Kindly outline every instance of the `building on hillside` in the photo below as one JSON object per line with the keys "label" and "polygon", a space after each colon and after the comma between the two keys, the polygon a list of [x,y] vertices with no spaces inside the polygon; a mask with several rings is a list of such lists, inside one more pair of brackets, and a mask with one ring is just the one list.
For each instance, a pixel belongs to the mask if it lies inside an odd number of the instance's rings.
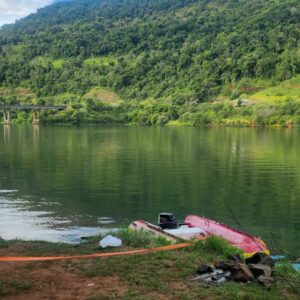
{"label": "building on hillside", "polygon": [[244,99],[235,99],[237,100],[233,100],[232,103],[233,107],[247,107],[252,105],[256,102],[254,100]]}

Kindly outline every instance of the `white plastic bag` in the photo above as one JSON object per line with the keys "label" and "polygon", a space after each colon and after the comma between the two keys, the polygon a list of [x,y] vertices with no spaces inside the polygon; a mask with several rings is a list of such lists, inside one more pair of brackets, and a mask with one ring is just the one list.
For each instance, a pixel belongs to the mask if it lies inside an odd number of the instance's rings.
{"label": "white plastic bag", "polygon": [[103,247],[101,248],[112,247],[118,247],[122,246],[122,240],[112,236],[113,235],[109,235],[105,237],[99,242],[99,246]]}

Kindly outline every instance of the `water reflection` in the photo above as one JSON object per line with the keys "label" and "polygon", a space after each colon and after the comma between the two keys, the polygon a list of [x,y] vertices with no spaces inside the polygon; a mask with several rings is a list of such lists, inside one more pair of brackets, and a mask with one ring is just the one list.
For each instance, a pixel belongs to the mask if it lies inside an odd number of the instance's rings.
{"label": "water reflection", "polygon": [[[71,221],[66,218],[55,216],[51,210],[51,206],[55,205],[59,205],[59,203],[45,203],[42,205],[37,205],[34,207],[28,200],[16,199],[12,199],[14,194],[19,191],[13,190],[0,190],[0,236],[5,239],[42,240],[53,242],[61,242],[76,243],[80,242],[82,237],[91,236],[99,233],[104,234],[111,230],[107,228],[93,227],[71,226]],[[49,206],[47,210],[43,209],[39,210],[39,208],[44,208],[46,204]]]}
{"label": "water reflection", "polygon": [[[5,215],[13,214],[14,210],[19,211],[15,219],[25,220],[32,219],[26,235],[36,238],[35,232],[39,227],[43,233],[47,229],[60,231],[75,227],[109,229],[127,225],[132,219],[144,219],[155,222],[159,211],[174,211],[180,220],[190,213],[201,214],[238,227],[224,203],[228,204],[245,229],[270,241],[272,232],[284,248],[299,252],[300,242],[298,233],[300,229],[300,130],[270,129],[195,128],[110,128],[89,126],[76,128],[70,127],[46,127],[40,126],[37,130],[31,126],[10,127],[9,142],[4,130],[0,132],[0,189],[13,189],[19,191],[9,195],[10,206],[20,199],[29,201],[18,205],[26,208],[6,210]],[[3,232],[9,231],[8,225],[0,219],[1,236]],[[36,215],[37,211],[48,212],[48,215]],[[26,212],[34,212],[35,216],[27,217]],[[68,224],[60,224],[60,220],[68,220]],[[60,203],[50,207],[47,203]],[[73,231],[68,231],[68,235],[73,235]]]}
{"label": "water reflection", "polygon": [[7,144],[10,142],[10,129],[11,131],[10,125],[3,125],[3,129],[4,135],[3,133],[4,139],[4,143]]}
{"label": "water reflection", "polygon": [[33,127],[32,125],[33,131],[33,139],[34,145],[38,145],[39,144],[40,130],[40,126],[36,125],[34,125]]}

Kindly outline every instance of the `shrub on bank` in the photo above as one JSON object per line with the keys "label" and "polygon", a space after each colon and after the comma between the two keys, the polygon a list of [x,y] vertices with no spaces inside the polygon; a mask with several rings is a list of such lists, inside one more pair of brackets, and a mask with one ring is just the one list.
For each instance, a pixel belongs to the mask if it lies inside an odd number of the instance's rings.
{"label": "shrub on bank", "polygon": [[[261,102],[250,106],[246,106],[234,107],[230,101],[218,101],[210,103],[199,103],[178,99],[171,102],[162,103],[151,100],[140,103],[132,102],[125,102],[118,106],[113,106],[89,99],[87,100],[78,98],[66,101],[67,107],[64,111],[46,110],[41,111],[41,122],[46,123],[64,123],[79,124],[84,123],[107,124],[122,124],[126,123],[137,124],[145,126],[164,126],[170,123],[175,124],[187,124],[195,126],[237,126],[241,127],[260,126],[274,126],[289,127],[300,124],[300,102],[290,99],[282,103],[276,105]],[[13,123],[31,122],[32,118],[32,112],[12,111],[11,116]],[[50,104],[46,100],[44,104]]]}

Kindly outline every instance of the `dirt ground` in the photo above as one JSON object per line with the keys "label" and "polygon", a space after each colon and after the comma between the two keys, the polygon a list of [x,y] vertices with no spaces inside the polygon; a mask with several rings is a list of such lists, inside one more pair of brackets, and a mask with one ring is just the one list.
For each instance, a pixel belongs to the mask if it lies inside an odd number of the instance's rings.
{"label": "dirt ground", "polygon": [[12,300],[25,299],[35,300],[36,299],[54,299],[65,300],[72,299],[89,299],[93,298],[102,299],[121,296],[127,291],[127,285],[118,276],[104,277],[84,277],[71,268],[71,266],[63,262],[32,263],[16,263],[0,263],[0,272],[1,278],[9,278],[9,282],[4,283],[4,292],[0,295],[0,299]]}
{"label": "dirt ground", "polygon": [[[0,262],[0,299],[26,300],[61,299],[69,300],[73,299],[92,300],[145,300],[184,300],[188,299],[195,300],[201,299],[206,300],[210,299],[223,300],[239,299],[264,300],[298,299],[296,294],[287,286],[280,281],[270,290],[264,288],[254,282],[250,284],[228,283],[219,288],[205,289],[195,282],[191,282],[190,277],[196,274],[197,267],[201,263],[211,263],[224,260],[230,251],[237,251],[224,244],[217,244],[219,248],[212,248],[216,240],[211,239],[204,243],[200,241],[191,248],[161,252],[110,258],[76,259],[51,261],[21,262]],[[79,245],[57,244],[42,242],[8,241],[0,240],[0,256],[53,256],[76,255],[101,252],[98,248],[98,236]],[[128,241],[134,242],[139,245],[145,242],[145,237],[134,238],[126,233]],[[138,249],[127,245],[120,250]],[[156,247],[161,245],[144,244],[143,247]],[[126,236],[121,239],[126,241]]]}

